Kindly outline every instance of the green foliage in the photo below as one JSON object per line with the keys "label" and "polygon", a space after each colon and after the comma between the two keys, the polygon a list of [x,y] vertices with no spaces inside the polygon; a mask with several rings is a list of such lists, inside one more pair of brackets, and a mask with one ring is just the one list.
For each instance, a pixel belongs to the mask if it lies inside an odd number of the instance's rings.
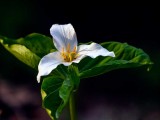
{"label": "green foliage", "polygon": [[127,68],[143,66],[147,66],[147,67],[149,70],[152,64],[153,64],[150,59],[148,55],[142,50],[132,46],[125,43],[115,42],[106,42],[101,44],[102,46],[110,51],[114,51],[116,57],[104,57],[100,56],[94,59],[88,57],[82,60],[78,65],[78,66],[80,73],[80,78],[86,78],[102,74],[108,72],[112,70],[123,68]]}
{"label": "green foliage", "polygon": [[[45,78],[44,77],[43,82],[41,87],[42,93],[46,92],[44,93],[46,94],[42,94],[43,98],[43,107],[47,109],[48,109],[48,114],[51,116],[49,117],[54,116],[52,117],[56,118],[56,115],[55,115],[58,108],[61,104],[62,103],[62,99],[60,98],[59,93],[60,87],[61,87],[63,83],[63,79],[57,77],[51,76]],[[58,113],[58,115],[57,118],[59,115]]]}
{"label": "green foliage", "polygon": [[12,54],[18,59],[29,66],[35,69],[39,68],[37,67],[41,57],[49,53],[51,50],[54,51],[54,48],[52,39],[46,36],[37,33],[33,33],[23,38],[15,39],[5,38],[7,37],[0,36],[0,43]]}
{"label": "green foliage", "polygon": [[[51,118],[53,117],[54,119],[58,119],[64,108],[67,104],[70,96],[75,89],[76,89],[78,84],[79,84],[79,78],[78,74],[77,67],[76,67],[72,65],[67,69],[66,74],[68,76],[62,77],[59,76],[64,76],[60,74],[62,73],[58,73],[55,71],[52,72],[54,73],[51,73],[55,75],[49,76],[44,78],[42,83],[41,90],[43,94],[42,93],[43,103],[44,108],[46,108]],[[61,66],[58,68],[59,69]]]}
{"label": "green foliage", "polygon": [[[123,68],[145,66],[149,69],[152,64],[152,63],[148,55],[142,50],[129,45],[125,43],[113,42],[106,42],[101,44],[102,46],[110,51],[114,52],[116,57],[104,57],[100,56],[94,59],[93,59],[89,57],[84,58],[79,64],[75,64],[68,67],[62,66],[64,65],[60,65],[48,76],[42,77],[43,79],[41,86],[41,91],[43,102],[43,107],[45,108],[52,119],[58,119],[64,108],[67,104],[70,96],[74,90],[78,89],[79,83],[80,83],[80,79],[85,78],[91,77],[105,73],[112,70]],[[0,43],[12,54],[18,59],[22,62],[33,68],[37,70],[40,59],[45,55],[55,50],[52,39],[49,37],[40,34],[34,33],[29,35],[24,38],[20,38],[16,40],[15,39],[11,39],[1,36],[0,37]]]}

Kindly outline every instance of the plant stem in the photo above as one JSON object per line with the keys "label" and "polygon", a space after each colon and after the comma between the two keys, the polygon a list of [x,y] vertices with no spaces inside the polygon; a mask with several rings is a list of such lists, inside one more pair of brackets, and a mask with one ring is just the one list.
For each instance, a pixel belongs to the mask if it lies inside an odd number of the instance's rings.
{"label": "plant stem", "polygon": [[76,116],[75,107],[74,94],[73,92],[70,96],[69,102],[70,116],[71,120],[76,120]]}

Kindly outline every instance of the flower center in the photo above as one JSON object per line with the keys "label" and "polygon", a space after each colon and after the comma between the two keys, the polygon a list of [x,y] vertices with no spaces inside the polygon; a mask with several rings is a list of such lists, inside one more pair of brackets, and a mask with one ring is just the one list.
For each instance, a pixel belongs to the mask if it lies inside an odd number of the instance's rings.
{"label": "flower center", "polygon": [[71,51],[69,42],[67,46],[66,52],[64,51],[64,47],[61,53],[62,57],[63,57],[64,61],[69,62],[70,62],[77,58],[76,45],[72,51]]}

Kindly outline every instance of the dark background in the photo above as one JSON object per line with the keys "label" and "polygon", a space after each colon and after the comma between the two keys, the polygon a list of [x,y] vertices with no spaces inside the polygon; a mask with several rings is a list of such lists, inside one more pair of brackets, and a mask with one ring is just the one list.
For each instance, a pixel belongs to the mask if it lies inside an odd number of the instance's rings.
{"label": "dark background", "polygon": [[[126,42],[129,44],[142,49],[149,54],[151,59],[154,63],[151,71],[147,72],[145,67],[137,68],[115,70],[100,76],[81,80],[80,86],[76,98],[78,113],[79,120],[104,120],[108,119],[119,120],[160,120],[160,77],[159,72],[160,62],[160,56],[159,52],[160,50],[158,42],[159,38],[159,29],[160,25],[159,12],[159,7],[149,5],[147,6],[133,6],[129,5],[123,6],[115,6],[107,4],[99,5],[90,5],[75,3],[75,5],[62,4],[47,0],[42,1],[22,0],[6,1],[8,0],[0,0],[0,35],[1,35],[11,38],[16,38],[23,37],[34,32],[43,34],[50,36],[49,30],[52,24],[64,24],[71,23],[75,29],[77,36],[79,42],[86,42],[93,41],[97,43],[108,41]],[[21,63],[17,63],[15,58],[8,53],[7,55],[3,53],[6,50],[0,45],[0,108],[0,112],[1,118],[14,119],[8,116],[17,116],[13,118],[16,118],[21,120],[25,119],[30,120],[35,119],[40,120],[47,116],[45,112],[41,109],[40,86],[36,80],[36,73],[34,73],[26,66]],[[19,105],[15,105],[19,100],[19,98],[15,97],[17,94],[24,95],[23,99],[29,94],[31,98],[27,101],[23,102]],[[13,98],[16,102],[7,101],[9,98]],[[25,91],[29,91],[26,93],[19,93],[19,91]],[[5,92],[5,96],[9,96],[8,98],[4,97]],[[37,117],[42,113],[40,118]],[[33,112],[38,110],[40,112]],[[9,55],[11,57],[7,59]],[[37,98],[37,101],[33,100]]]}

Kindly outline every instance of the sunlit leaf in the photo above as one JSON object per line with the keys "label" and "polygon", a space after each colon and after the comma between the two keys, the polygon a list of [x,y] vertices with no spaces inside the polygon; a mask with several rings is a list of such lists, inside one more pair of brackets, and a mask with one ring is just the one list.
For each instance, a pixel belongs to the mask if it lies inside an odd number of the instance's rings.
{"label": "sunlit leaf", "polygon": [[33,34],[30,34],[23,38],[20,38],[16,40],[17,43],[25,46],[29,49],[34,53],[40,57],[42,57],[47,54],[51,52],[51,50],[55,49],[55,47],[54,47],[52,38],[46,36],[41,34],[35,33],[31,33]]}
{"label": "sunlit leaf", "polygon": [[38,64],[40,60],[40,58],[49,53],[52,51],[55,51],[53,43],[53,40],[49,37],[37,33],[33,33],[23,38],[16,39],[12,39],[2,36],[0,36],[0,43],[12,54],[18,59],[29,66],[35,69],[39,68],[38,67]]}
{"label": "sunlit leaf", "polygon": [[11,45],[5,44],[4,47],[17,58],[24,63],[29,66],[35,69],[37,69],[37,65],[38,65],[40,59],[37,55],[33,53],[28,49],[24,46],[23,45],[15,44]]}

